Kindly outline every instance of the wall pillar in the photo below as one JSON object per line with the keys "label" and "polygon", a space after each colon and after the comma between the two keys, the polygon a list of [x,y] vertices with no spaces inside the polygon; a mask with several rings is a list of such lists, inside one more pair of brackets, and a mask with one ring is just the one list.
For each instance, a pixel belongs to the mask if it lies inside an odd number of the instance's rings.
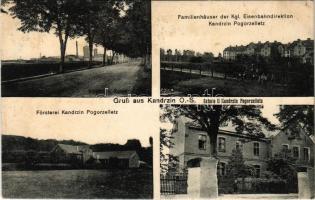
{"label": "wall pillar", "polygon": [[299,199],[311,199],[311,198],[313,195],[313,189],[314,181],[314,177],[310,177],[314,175],[312,171],[313,170],[308,170],[308,172],[298,172],[298,193]]}
{"label": "wall pillar", "polygon": [[217,166],[218,160],[213,158],[202,158],[201,162],[200,163],[200,167],[193,168],[189,168],[188,171],[188,187],[187,191],[190,198],[217,198],[218,196],[218,191],[217,170]]}

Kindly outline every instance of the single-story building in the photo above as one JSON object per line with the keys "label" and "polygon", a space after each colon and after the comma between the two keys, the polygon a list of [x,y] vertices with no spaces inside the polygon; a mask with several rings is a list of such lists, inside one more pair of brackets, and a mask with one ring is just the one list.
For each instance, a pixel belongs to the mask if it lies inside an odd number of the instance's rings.
{"label": "single-story building", "polygon": [[113,168],[139,168],[140,164],[140,160],[139,156],[136,151],[108,151],[104,152],[93,152],[93,158],[98,162],[104,165],[104,167]]}
{"label": "single-story building", "polygon": [[51,157],[53,162],[58,163],[79,163],[83,164],[92,157],[92,151],[89,146],[90,145],[72,145],[62,144],[58,144],[52,149],[51,153]]}

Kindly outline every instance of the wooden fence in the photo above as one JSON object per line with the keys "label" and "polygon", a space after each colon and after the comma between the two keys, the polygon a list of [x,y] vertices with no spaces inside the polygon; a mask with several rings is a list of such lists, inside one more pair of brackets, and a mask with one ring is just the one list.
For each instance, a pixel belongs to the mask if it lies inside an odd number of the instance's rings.
{"label": "wooden fence", "polygon": [[219,78],[230,79],[246,80],[259,81],[266,80],[263,82],[271,82],[279,84],[295,84],[297,80],[299,82],[303,81],[308,85],[313,83],[312,81],[314,77],[313,73],[309,73],[300,71],[288,71],[288,69],[279,70],[271,69],[265,74],[264,78],[262,78],[261,73],[257,73],[256,71],[246,71],[245,68],[251,68],[243,64],[231,63],[200,63],[178,62],[161,62],[161,70],[167,70],[180,72],[198,75],[203,76],[207,76]]}

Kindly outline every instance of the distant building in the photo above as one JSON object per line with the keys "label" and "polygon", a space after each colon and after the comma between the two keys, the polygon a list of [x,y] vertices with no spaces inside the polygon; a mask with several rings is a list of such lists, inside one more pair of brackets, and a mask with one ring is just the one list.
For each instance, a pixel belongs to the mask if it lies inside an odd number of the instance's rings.
{"label": "distant building", "polygon": [[[295,133],[299,133],[302,138],[291,139],[287,133],[288,131],[281,132],[273,137],[263,138],[255,137],[245,133],[237,133],[233,127],[228,126],[220,128],[217,140],[217,155],[219,160],[218,167],[218,172],[221,176],[226,174],[226,167],[234,149],[238,148],[242,150],[245,163],[254,167],[256,176],[259,177],[263,172],[267,170],[267,160],[272,156],[280,152],[284,146],[293,151],[293,156],[299,158],[296,163],[298,167],[302,167],[313,166],[314,158],[314,141],[311,140],[309,136],[305,135],[301,129],[297,129]],[[185,168],[191,166],[199,159],[205,158],[210,156],[210,139],[206,132],[201,129],[201,127],[188,118],[182,116],[177,119],[174,125],[172,137],[173,137],[172,141],[174,144],[169,151],[170,154],[178,157],[179,161],[179,168]]]}
{"label": "distant building", "polygon": [[[93,59],[92,57],[93,61],[103,61],[103,54],[98,54],[98,50],[96,49],[97,48],[93,49],[93,55],[92,53]],[[84,59],[85,60],[89,60],[90,54],[89,46],[84,46],[83,49],[84,57],[83,55]]]}
{"label": "distant building", "polygon": [[230,46],[224,49],[223,54],[223,58],[226,60],[236,60],[237,55],[245,55],[252,56],[256,55],[261,56],[268,59],[268,58],[287,57],[297,58],[303,63],[314,63],[314,56],[310,53],[314,52],[314,41],[309,38],[306,40],[297,40],[287,44],[283,44],[277,41],[271,42],[267,41],[264,43],[259,42],[255,43],[252,42],[247,45],[243,46]]}
{"label": "distant building", "polygon": [[224,49],[223,54],[223,59],[228,60],[236,60],[237,55],[244,54],[245,54],[246,51],[246,55],[247,54],[251,53],[253,51],[254,53],[254,49],[250,49],[253,47],[249,46],[247,49],[246,47],[242,45],[243,46],[237,46],[237,45],[234,47],[230,46]]}
{"label": "distant building", "polygon": [[140,159],[136,151],[107,151],[105,152],[93,152],[93,158],[96,159],[97,162],[104,165],[104,167],[108,167],[129,168],[139,168],[140,164]]}
{"label": "distant building", "polygon": [[106,168],[109,167],[116,168],[114,167],[121,168],[139,168],[140,164],[140,160],[139,156],[136,151],[111,151],[97,152],[93,152],[89,145],[75,145],[57,144],[50,153],[52,161],[55,163],[67,163],[71,164],[75,163],[80,164],[86,164],[89,160],[93,159],[104,167]]}
{"label": "distant building", "polygon": [[51,157],[53,162],[58,163],[78,163],[83,164],[92,157],[92,151],[88,145],[73,145],[59,144],[55,146],[51,152]]}
{"label": "distant building", "polygon": [[195,51],[191,50],[184,50],[183,53],[184,56],[192,57],[195,56]]}

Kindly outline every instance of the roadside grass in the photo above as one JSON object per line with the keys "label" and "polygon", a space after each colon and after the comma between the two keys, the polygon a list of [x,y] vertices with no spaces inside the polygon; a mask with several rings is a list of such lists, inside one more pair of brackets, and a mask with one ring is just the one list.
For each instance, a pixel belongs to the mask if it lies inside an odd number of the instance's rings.
{"label": "roadside grass", "polygon": [[67,170],[45,171],[2,171],[2,194],[4,198],[66,198],[79,199],[102,198],[125,198],[132,199],[136,198],[147,199],[153,197],[153,181],[152,170],[144,169],[129,169],[125,170]]}
{"label": "roadside grass", "polygon": [[[53,74],[58,73],[59,67],[59,63],[55,62],[56,63],[40,62],[38,63],[2,63],[1,70],[1,80],[4,81],[29,77],[42,75],[49,74]],[[78,70],[87,69],[88,65],[88,61],[74,61],[70,62],[65,62],[64,67],[64,73]],[[93,62],[91,68],[93,68],[97,67],[102,64],[100,63],[102,62],[95,62],[97,61]]]}
{"label": "roadside grass", "polygon": [[215,78],[193,74],[178,72],[167,71],[161,70],[161,88],[170,90],[171,89],[177,92],[180,92],[181,96],[185,96],[188,94],[192,94],[202,96],[207,88],[210,94],[212,88],[215,88],[215,94],[221,94],[225,96],[232,96],[236,97],[243,96],[259,97],[278,96],[293,96],[299,91],[294,91],[297,89],[291,88],[287,86],[269,83],[263,85],[256,82],[250,81],[246,81],[230,80],[219,78]]}

